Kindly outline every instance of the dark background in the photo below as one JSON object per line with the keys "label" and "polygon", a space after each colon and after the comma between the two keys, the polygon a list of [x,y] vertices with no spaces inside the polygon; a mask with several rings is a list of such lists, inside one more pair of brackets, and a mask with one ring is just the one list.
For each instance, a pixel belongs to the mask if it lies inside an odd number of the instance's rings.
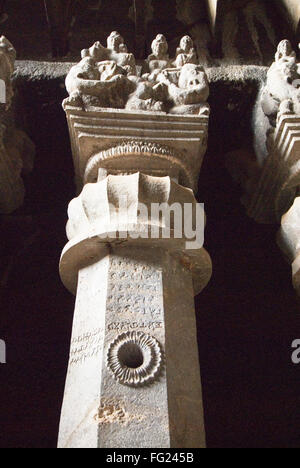
{"label": "dark background", "polygon": [[[275,239],[279,226],[266,226],[257,224],[248,218],[240,202],[241,190],[232,181],[225,168],[225,156],[229,151],[252,146],[251,115],[260,83],[259,79],[239,82],[232,74],[231,78],[212,79],[210,102],[212,109],[208,147],[199,182],[198,200],[204,202],[208,221],[205,242],[213,262],[213,277],[207,288],[196,299],[198,338],[208,447],[260,448],[283,447],[300,447],[300,402],[299,385],[300,367],[291,363],[291,342],[300,336],[300,304],[291,282],[291,267],[284,261]],[[0,217],[0,338],[7,342],[7,365],[0,365],[0,448],[52,448],[56,447],[60,411],[67,367],[74,299],[65,289],[59,279],[58,264],[61,251],[66,242],[65,229],[68,202],[74,197],[73,170],[67,125],[61,103],[66,94],[63,84],[63,77],[54,79],[50,75],[32,79],[19,73],[15,78],[17,120],[35,142],[37,150],[34,172],[26,178],[26,198],[24,206],[13,215]],[[24,52],[23,58],[32,58],[40,45],[33,40],[22,48],[20,23],[6,23],[2,26],[9,39]],[[129,44],[132,39],[129,29],[122,31],[122,20],[113,14],[107,31],[120,28]],[[37,37],[39,29],[47,27],[33,16],[32,36]],[[166,30],[162,12],[159,32]],[[236,104],[234,112],[227,107],[230,102]],[[173,11],[174,30],[178,25]],[[100,24],[99,34],[105,36]],[[169,20],[167,32],[172,29]]]}
{"label": "dark background", "polygon": [[[145,11],[147,26],[144,33],[145,37],[144,52],[142,58],[151,52],[151,42],[158,33],[164,33],[169,42],[170,53],[173,56],[180,39],[183,35],[188,34],[205,45],[209,64],[222,62],[261,63],[255,42],[259,44],[260,51],[263,58],[263,64],[268,65],[273,61],[275,44],[271,43],[267,28],[272,31],[277,42],[284,38],[290,39],[296,48],[300,35],[291,28],[288,16],[282,6],[282,0],[217,0],[225,6],[220,11],[215,32],[211,31],[207,9],[206,0],[151,0],[152,14]],[[125,37],[129,50],[136,52],[136,46],[134,16],[129,12],[134,0],[5,0],[0,0],[0,14],[3,5],[4,18],[0,24],[0,32],[12,40],[17,51],[19,59],[56,60],[52,55],[51,31],[55,30],[57,35],[62,35],[61,28],[69,32],[69,50],[66,57],[61,57],[62,60],[78,59],[80,50],[99,40],[105,45],[107,36],[116,29]],[[45,2],[48,6],[48,17],[54,5],[73,3],[71,19],[72,27],[68,28],[69,23],[63,15],[52,15],[48,24],[45,6]],[[227,39],[223,37],[224,18],[227,13],[236,14],[237,28],[234,23]],[[234,34],[234,44],[239,54],[238,58],[230,56],[230,52],[226,51]],[[246,12],[252,4],[253,17]],[[137,2],[150,0],[135,0]],[[63,7],[61,13],[66,13]],[[253,20],[250,26],[249,19]]]}

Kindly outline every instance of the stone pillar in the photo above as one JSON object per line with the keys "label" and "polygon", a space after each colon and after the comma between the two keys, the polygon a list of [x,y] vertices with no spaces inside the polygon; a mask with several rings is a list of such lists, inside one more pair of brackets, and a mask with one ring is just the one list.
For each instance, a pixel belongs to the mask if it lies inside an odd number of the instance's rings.
{"label": "stone pillar", "polygon": [[300,198],[297,197],[288,212],[283,215],[281,222],[281,228],[278,234],[278,244],[290,265],[291,263],[292,271],[293,285],[296,290],[298,295],[300,295]]}
{"label": "stone pillar", "polygon": [[13,95],[12,77],[16,55],[16,52],[11,43],[3,36],[0,39],[0,214],[8,214],[13,212],[23,204],[25,191],[21,174],[30,172],[33,167],[33,161],[35,152],[34,145],[24,132],[16,129],[14,119],[13,111],[11,107]]}
{"label": "stone pillar", "polygon": [[230,154],[228,158],[228,167],[234,178],[240,181],[246,192],[243,199],[248,215],[259,223],[272,224],[280,223],[281,218],[292,205],[300,183],[299,159],[300,151],[300,95],[299,91],[300,77],[300,65],[297,60],[296,54],[288,40],[284,40],[279,43],[274,62],[268,71],[266,81],[260,91],[253,113],[254,147],[254,158],[244,156],[247,152],[243,151]]}
{"label": "stone pillar", "polygon": [[259,223],[270,224],[283,224],[278,238],[280,246],[287,257],[293,264],[293,280],[298,290],[298,275],[297,244],[298,228],[296,220],[298,220],[298,199],[300,180],[300,64],[297,60],[296,53],[288,40],[284,40],[279,43],[275,56],[275,60],[268,71],[266,82],[260,91],[253,115],[255,158],[243,157],[244,151],[233,153],[228,157],[228,167],[234,178],[240,181],[246,192],[243,198],[243,202],[247,210],[247,214]]}
{"label": "stone pillar", "polygon": [[276,35],[269,17],[266,7],[265,2],[257,0],[205,0],[210,26],[213,42],[214,54],[223,58],[224,62],[232,65],[234,63],[239,64],[247,62],[253,64],[253,60],[258,63],[262,64],[270,59],[266,57],[270,43],[275,45],[276,39]]}
{"label": "stone pillar", "polygon": [[296,34],[299,33],[300,15],[300,5],[298,1],[299,0],[280,0],[280,4],[284,7],[284,10],[287,16],[289,21],[292,26],[293,30]]}
{"label": "stone pillar", "polygon": [[[183,239],[163,237],[167,228],[174,232],[174,224],[164,217],[159,240],[151,238],[152,219],[141,219],[138,213],[138,196],[150,212],[152,200],[157,200],[170,206],[172,201],[196,204],[192,192],[171,181],[169,177],[160,178],[135,174],[128,176],[110,176],[95,184],[86,185],[81,195],[70,204],[68,232],[70,240],[63,253],[61,263],[61,275],[65,285],[74,293],[78,276],[77,293],[69,367],[60,430],[60,447],[204,447],[205,440],[193,297],[207,284],[211,273],[210,259],[204,249],[186,250]],[[116,225],[112,219],[112,205],[122,223]],[[131,204],[122,207],[124,194]],[[120,233],[126,234],[123,239],[118,238]],[[112,233],[119,233],[115,240]],[[123,221],[127,217],[127,227]]]}
{"label": "stone pillar", "polygon": [[261,223],[274,224],[280,221],[281,217],[289,208],[292,204],[297,192],[300,181],[299,165],[300,137],[300,116],[293,113],[284,112],[278,115],[276,126],[274,130],[269,133],[267,142],[269,150],[268,157],[264,162],[258,179],[254,186],[254,178],[249,187],[254,188],[251,194],[247,198],[247,209],[248,215]]}
{"label": "stone pillar", "polygon": [[[196,202],[192,188],[196,188],[198,175],[206,148],[209,108],[202,97],[208,95],[206,74],[196,63],[185,67],[185,59],[194,59],[194,52],[188,48],[178,50],[176,59],[167,59],[164,36],[156,37],[157,46],[144,66],[150,69],[141,80],[137,77],[132,57],[126,52],[128,62],[118,49],[125,50],[122,38],[118,47],[112,39],[119,38],[114,32],[109,38],[107,50],[99,43],[82,54],[87,58],[89,54],[111,59],[96,65],[117,72],[112,83],[123,82],[121,96],[124,101],[122,108],[111,108],[116,94],[108,99],[103,107],[104,94],[111,89],[111,82],[94,80],[93,88],[102,87],[101,96],[92,96],[88,77],[78,83],[78,68],[72,69],[66,82],[71,95],[64,104],[70,131],[78,191],[80,195],[70,203],[67,230],[69,241],[62,254],[60,266],[61,277],[65,285],[76,297],[76,302],[69,365],[60,425],[59,444],[60,448],[141,447],[205,447],[205,436],[196,333],[194,298],[207,284],[211,275],[211,260],[203,246],[204,213]],[[188,72],[189,79],[194,81],[190,90],[180,68],[169,68],[165,74],[161,70],[178,59]],[[188,215],[193,233],[187,232],[184,213]],[[79,66],[88,65],[90,74],[93,60],[91,56]],[[179,74],[180,86],[175,85],[175,74]],[[165,107],[173,100],[173,108]],[[167,81],[172,73],[173,83]],[[166,110],[155,111],[154,106]],[[126,96],[126,85],[131,89]],[[157,206],[163,211],[154,211]]]}
{"label": "stone pillar", "polygon": [[279,43],[274,62],[268,72],[266,82],[259,95],[253,116],[254,130],[254,147],[256,155],[257,167],[247,181],[245,185],[248,192],[244,199],[248,214],[258,222],[263,223],[279,223],[282,215],[290,208],[296,195],[297,188],[300,182],[299,171],[300,111],[300,97],[299,93],[300,73],[300,65],[297,61],[296,54],[288,40],[284,40]]}

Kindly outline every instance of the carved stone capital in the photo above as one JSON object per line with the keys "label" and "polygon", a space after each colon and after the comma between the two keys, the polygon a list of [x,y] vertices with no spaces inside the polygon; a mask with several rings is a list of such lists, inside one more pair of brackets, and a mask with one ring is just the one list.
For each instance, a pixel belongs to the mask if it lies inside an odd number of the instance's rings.
{"label": "carved stone capital", "polygon": [[169,115],[157,113],[138,113],[132,111],[94,108],[87,111],[71,106],[66,106],[66,110],[70,133],[77,185],[79,192],[84,183],[95,181],[98,177],[98,169],[103,169],[108,174],[127,174],[139,171],[156,176],[169,176],[178,180],[181,185],[197,190],[198,177],[207,145],[208,124],[209,120],[208,115],[195,116],[185,115]]}
{"label": "carved stone capital", "polygon": [[[211,259],[205,250],[200,244],[196,248],[188,249],[188,242],[192,240],[186,236],[185,226],[186,216],[190,216],[191,227],[195,226],[198,220],[197,229],[204,231],[205,217],[200,221],[197,211],[197,203],[192,191],[177,184],[168,177],[154,177],[137,173],[126,176],[115,176],[111,175],[97,183],[85,185],[81,194],[70,203],[68,212],[69,218],[67,226],[67,233],[69,241],[62,254],[60,269],[62,279],[65,285],[71,292],[76,293],[78,273],[80,269],[97,261],[107,255],[110,245],[125,243],[134,247],[142,245],[148,248],[162,248],[168,250],[174,257],[179,258],[183,265],[191,270],[193,274],[195,294],[199,293],[207,284],[211,275]],[[187,204],[190,211],[185,212]],[[162,212],[157,209],[162,207]]]}

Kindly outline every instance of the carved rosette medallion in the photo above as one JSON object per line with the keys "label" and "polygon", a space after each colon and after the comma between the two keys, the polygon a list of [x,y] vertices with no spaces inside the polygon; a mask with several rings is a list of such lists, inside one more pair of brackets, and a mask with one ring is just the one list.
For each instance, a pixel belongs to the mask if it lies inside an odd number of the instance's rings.
{"label": "carved rosette medallion", "polygon": [[153,336],[134,331],[121,334],[112,342],[108,350],[107,357],[107,365],[116,380],[121,384],[136,387],[140,387],[153,382],[158,375],[161,369],[163,360],[161,347],[159,343]]}

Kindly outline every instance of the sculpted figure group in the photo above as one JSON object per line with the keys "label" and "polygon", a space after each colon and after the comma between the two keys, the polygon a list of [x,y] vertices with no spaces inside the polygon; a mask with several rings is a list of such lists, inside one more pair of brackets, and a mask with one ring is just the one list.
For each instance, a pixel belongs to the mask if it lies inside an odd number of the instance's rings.
{"label": "sculpted figure group", "polygon": [[278,115],[290,113],[300,114],[300,63],[297,63],[296,54],[288,40],[284,40],[279,43],[275,57],[275,61],[270,68],[268,72],[266,86],[263,92],[262,99],[262,107],[265,114],[269,119],[272,126],[275,127]]}
{"label": "sculpted figure group", "polygon": [[181,114],[209,114],[209,106],[206,101],[209,95],[209,87],[207,77],[203,68],[198,62],[192,39],[188,36],[183,37],[177,50],[175,59],[170,59],[168,52],[168,44],[166,38],[160,33],[152,43],[152,52],[149,56],[140,66],[136,65],[134,55],[129,53],[122,37],[118,32],[112,32],[108,38],[106,48],[98,41],[89,49],[84,49],[81,54],[83,59],[69,71],[66,81],[67,90],[70,96],[65,103],[83,106],[92,106],[116,108],[132,110],[153,111]]}

